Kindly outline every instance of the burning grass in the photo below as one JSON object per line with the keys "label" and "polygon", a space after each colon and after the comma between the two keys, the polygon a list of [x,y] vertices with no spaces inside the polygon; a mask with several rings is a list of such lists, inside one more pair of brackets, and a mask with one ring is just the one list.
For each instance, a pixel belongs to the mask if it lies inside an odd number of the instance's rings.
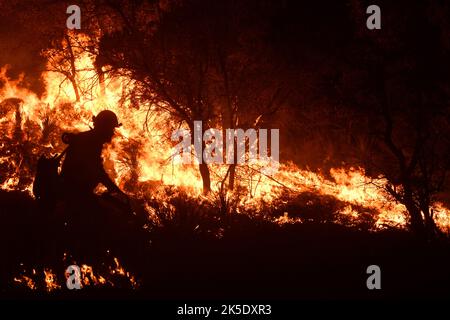
{"label": "burning grass", "polygon": [[[41,97],[19,86],[20,81],[11,81],[6,76],[6,69],[1,69],[0,78],[3,86],[0,90],[0,165],[0,211],[2,243],[7,245],[6,261],[9,261],[4,282],[34,290],[58,291],[64,284],[64,265],[79,263],[82,267],[84,286],[136,288],[147,264],[155,243],[172,242],[176,239],[198,239],[215,242],[237,234],[238,230],[244,234],[258,226],[263,230],[287,229],[296,225],[339,224],[356,230],[379,231],[388,228],[404,229],[407,223],[404,206],[393,200],[384,190],[387,181],[381,177],[368,177],[362,168],[334,168],[328,173],[303,170],[290,163],[281,164],[277,173],[270,177],[261,173],[261,163],[237,166],[236,178],[237,184],[234,192],[223,191],[221,183],[228,169],[226,165],[211,165],[212,191],[208,196],[202,195],[202,180],[195,165],[176,165],[169,134],[179,126],[159,105],[138,105],[130,97],[130,80],[121,78],[108,79],[102,84],[98,83],[90,56],[80,55],[76,62],[83,67],[79,79],[82,95],[77,103],[70,86],[60,74],[49,72],[44,75],[47,86],[46,95]],[[88,130],[93,115],[105,108],[115,111],[124,125],[111,145],[104,150],[105,167],[117,184],[131,196],[134,214],[130,216],[114,216],[112,226],[98,225],[114,238],[118,235],[114,230],[122,232],[118,241],[100,246],[85,239],[80,239],[86,249],[98,246],[90,258],[75,260],[69,250],[70,244],[64,240],[64,223],[67,218],[39,215],[31,193],[37,159],[41,155],[61,152],[64,148],[61,138],[63,131]],[[443,203],[434,203],[435,218],[442,230],[448,231],[450,213]],[[118,225],[131,226],[124,231]]]}
{"label": "burning grass", "polygon": [[[66,290],[64,270],[72,263],[81,266],[83,289],[79,291],[83,296],[104,297],[106,291],[133,297],[177,298],[188,297],[244,298],[293,297],[338,297],[357,295],[360,299],[365,293],[358,291],[358,278],[365,266],[375,261],[388,270],[399,268],[407,279],[423,279],[418,288],[433,288],[433,295],[441,294],[428,270],[442,270],[449,267],[448,245],[442,244],[432,246],[417,244],[408,232],[396,229],[373,232],[361,231],[366,225],[351,226],[334,223],[334,217],[340,217],[339,210],[345,210],[347,205],[329,197],[319,197],[314,194],[303,194],[284,207],[268,212],[235,212],[223,217],[218,206],[204,198],[196,199],[173,188],[165,188],[166,202],[155,199],[133,199],[134,214],[132,218],[136,222],[118,242],[101,242],[94,251],[83,251],[82,259],[73,255],[68,241],[62,236],[55,240],[51,231],[61,227],[56,220],[36,215],[33,200],[25,193],[0,191],[2,206],[0,241],[4,253],[2,280],[6,285],[3,292],[20,296],[30,294],[51,297],[66,296],[70,291]],[[405,286],[401,276],[400,283],[385,289],[388,294],[413,296],[423,291]],[[78,240],[86,248],[97,245],[83,237]],[[449,279],[439,276],[439,282],[444,288]],[[120,217],[118,223],[125,224],[129,217]],[[112,227],[102,226],[105,231],[114,232]],[[319,288],[328,288],[325,293]],[[279,221],[285,217],[290,221]],[[430,265],[428,261],[439,261]]]}
{"label": "burning grass", "polygon": [[[62,133],[66,131],[80,131],[89,129],[93,115],[106,108],[115,111],[123,125],[118,131],[113,143],[104,150],[105,166],[109,174],[122,189],[132,196],[139,199],[158,198],[163,204],[167,199],[166,187],[180,190],[194,199],[201,198],[202,181],[196,165],[186,165],[176,164],[170,139],[173,130],[181,125],[174,121],[160,104],[140,105],[133,98],[132,92],[133,83],[128,79],[121,77],[104,79],[100,84],[90,55],[80,52],[75,62],[80,67],[78,82],[81,94],[77,102],[70,83],[60,73],[48,72],[43,75],[47,85],[45,96],[41,97],[19,86],[20,80],[12,81],[7,78],[5,67],[0,73],[3,86],[0,90],[0,128],[4,134],[0,140],[0,188],[9,191],[31,191],[37,159],[41,154],[60,153],[65,147],[61,140]],[[327,207],[328,215],[341,214],[331,220],[353,224],[366,223],[370,220],[374,221],[374,228],[393,227],[405,227],[407,223],[404,206],[396,201],[384,191],[387,181],[383,177],[368,177],[363,168],[336,168],[324,173],[298,169],[293,163],[282,163],[274,176],[266,176],[261,171],[262,162],[237,166],[236,184],[234,193],[223,193],[221,184],[228,170],[228,165],[210,165],[213,195],[204,200],[217,205],[222,213],[239,212],[274,212],[274,220],[283,215],[282,221],[289,221],[288,217],[307,214],[313,206],[299,206],[302,213],[294,212],[289,208],[281,209],[291,202],[296,203],[308,193],[312,198],[315,193],[319,199],[334,198],[343,205],[332,208]],[[435,203],[434,210],[438,225],[444,230],[448,229],[450,212],[443,203]]]}

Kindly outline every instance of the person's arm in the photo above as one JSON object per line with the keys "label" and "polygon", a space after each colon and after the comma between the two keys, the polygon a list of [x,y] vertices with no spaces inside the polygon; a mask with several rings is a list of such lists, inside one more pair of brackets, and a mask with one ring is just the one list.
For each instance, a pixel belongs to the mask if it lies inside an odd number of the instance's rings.
{"label": "person's arm", "polygon": [[122,190],[116,185],[108,175],[104,169],[102,167],[101,171],[100,178],[101,183],[107,188],[109,192],[114,192],[119,194],[123,194]]}
{"label": "person's arm", "polygon": [[107,188],[109,192],[114,193],[116,193],[120,200],[124,202],[129,204],[130,202],[128,195],[123,192],[112,180],[107,174],[103,168],[101,176],[101,183]]}

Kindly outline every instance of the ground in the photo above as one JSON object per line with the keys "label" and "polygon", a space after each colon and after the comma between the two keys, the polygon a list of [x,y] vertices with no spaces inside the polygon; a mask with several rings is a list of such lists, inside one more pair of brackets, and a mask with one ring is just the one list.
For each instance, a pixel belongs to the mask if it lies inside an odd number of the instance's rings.
{"label": "ground", "polygon": [[[68,291],[61,280],[63,273],[54,271],[64,288],[47,292],[43,286],[40,290],[31,290],[13,279],[23,274],[21,268],[26,269],[31,278],[30,269],[40,270],[44,268],[63,269],[67,263],[58,258],[64,250],[64,234],[50,231],[56,227],[36,214],[34,200],[24,193],[16,192],[0,192],[2,265],[1,276],[1,297],[6,298],[90,298],[94,299],[111,297],[133,299],[240,299],[264,300],[337,299],[450,299],[450,246],[448,240],[426,243],[418,242],[408,231],[390,230],[370,232],[329,222],[313,222],[278,225],[263,219],[237,214],[220,220],[220,231],[207,230],[209,222],[197,228],[190,221],[179,218],[176,223],[154,226],[147,229],[129,228],[115,246],[108,246],[109,255],[94,254],[82,261],[101,274],[113,263],[113,256],[117,256],[125,270],[136,277],[137,287],[133,289],[126,277],[108,276],[114,286],[88,286],[76,292]],[[368,290],[366,286],[368,265],[378,265],[381,269],[381,290]],[[49,248],[54,248],[58,253],[48,254]],[[48,239],[51,234],[61,238]],[[186,204],[185,210],[193,210]]]}

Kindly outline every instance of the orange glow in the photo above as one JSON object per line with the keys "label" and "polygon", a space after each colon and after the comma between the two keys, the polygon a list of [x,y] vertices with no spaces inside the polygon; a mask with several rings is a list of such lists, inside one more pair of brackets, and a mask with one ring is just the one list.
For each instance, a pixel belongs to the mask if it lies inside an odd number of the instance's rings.
{"label": "orange glow", "polygon": [[[80,265],[81,287],[95,287],[106,286],[115,287],[115,278],[120,277],[126,279],[132,289],[140,287],[134,275],[130,274],[120,263],[118,259],[114,257],[114,266],[109,267],[107,272],[101,274],[98,272],[94,272],[93,267],[85,264]],[[28,276],[26,270],[23,270],[23,274],[14,278],[14,282],[23,286],[31,290],[44,290],[48,292],[64,289],[66,288],[66,279],[59,279],[53,271],[45,267],[42,274],[33,269]],[[43,274],[45,288],[41,288],[36,284],[41,282],[38,278]]]}
{"label": "orange glow", "polygon": [[50,292],[54,290],[62,288],[61,287],[58,283],[57,285],[56,277],[53,273],[51,269],[44,269],[45,281],[46,285],[46,289],[49,293]]}
{"label": "orange glow", "polygon": [[[11,140],[20,135],[18,143],[25,141],[43,141],[42,145],[34,146],[32,151],[35,158],[45,152],[60,152],[64,148],[59,135],[44,139],[44,131],[49,129],[49,122],[62,130],[88,130],[93,116],[103,109],[109,109],[117,113],[123,126],[117,130],[117,134],[112,144],[104,150],[105,166],[109,174],[122,189],[138,198],[145,196],[162,197],[164,193],[158,191],[165,186],[175,186],[181,188],[192,197],[202,197],[210,201],[219,190],[221,181],[229,167],[225,165],[210,165],[211,172],[213,195],[207,197],[201,196],[202,182],[196,165],[183,165],[175,164],[170,135],[172,131],[178,124],[171,120],[170,115],[155,105],[135,105],[127,94],[133,82],[125,78],[107,78],[101,86],[90,55],[81,52],[76,61],[80,101],[75,102],[76,98],[72,85],[63,75],[55,72],[47,72],[43,75],[46,85],[46,94],[40,98],[34,93],[18,86],[20,80],[12,81],[6,77],[6,68],[0,70],[0,80],[5,84],[0,91],[0,101],[16,98],[21,100],[11,102],[9,106],[4,108],[0,124],[3,134]],[[288,193],[312,192],[319,195],[332,196],[339,200],[348,204],[340,213],[347,218],[358,219],[359,213],[357,208],[374,209],[378,214],[376,221],[376,228],[381,228],[386,225],[404,227],[406,223],[404,206],[393,201],[382,188],[387,182],[384,178],[373,179],[366,176],[364,170],[360,168],[345,169],[339,168],[332,169],[330,173],[332,179],[328,179],[322,174],[306,170],[301,170],[292,164],[282,164],[276,174],[271,178],[260,173],[262,162],[237,167],[237,181],[241,184],[239,205],[236,211],[243,212],[247,208],[259,208],[263,204],[271,203]],[[21,185],[22,165],[19,157],[1,157],[0,164],[8,164],[8,171],[4,180],[0,182],[0,188],[4,190],[21,190],[31,193],[32,175],[28,184]],[[440,203],[435,205],[434,211],[438,225],[445,229],[450,225],[450,211]],[[288,212],[276,221],[280,223],[292,221],[290,217],[293,213]],[[147,207],[150,218],[157,219],[151,207]],[[86,269],[87,274],[93,273]]]}
{"label": "orange glow", "polygon": [[15,277],[14,280],[16,283],[23,284],[31,290],[36,290],[37,288],[35,283],[31,278],[24,275],[23,275],[19,277]]}

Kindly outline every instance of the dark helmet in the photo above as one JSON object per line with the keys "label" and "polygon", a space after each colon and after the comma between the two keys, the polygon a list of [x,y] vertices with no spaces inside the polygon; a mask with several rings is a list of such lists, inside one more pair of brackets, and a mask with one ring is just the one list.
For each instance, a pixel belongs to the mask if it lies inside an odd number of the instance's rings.
{"label": "dark helmet", "polygon": [[94,127],[95,128],[106,129],[119,127],[123,124],[119,124],[118,119],[115,113],[109,110],[102,110],[98,115],[93,117]]}

